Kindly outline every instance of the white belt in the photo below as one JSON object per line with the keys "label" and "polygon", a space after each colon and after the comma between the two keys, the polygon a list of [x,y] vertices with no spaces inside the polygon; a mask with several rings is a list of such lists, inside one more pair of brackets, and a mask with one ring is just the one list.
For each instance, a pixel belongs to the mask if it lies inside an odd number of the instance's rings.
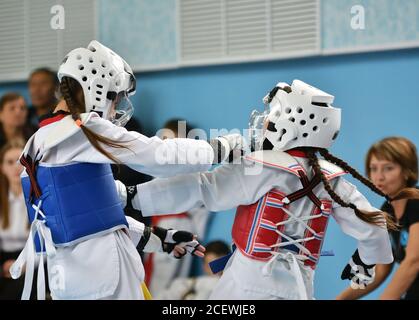
{"label": "white belt", "polygon": [[35,268],[36,258],[35,239],[35,235],[38,234],[40,241],[41,248],[40,259],[38,267],[37,282],[37,296],[38,300],[45,300],[45,284],[44,261],[44,246],[45,244],[46,256],[54,256],[56,252],[52,239],[51,231],[45,224],[45,220],[38,220],[38,214],[45,219],[45,216],[41,210],[42,200],[39,200],[38,206],[32,205],[35,210],[35,216],[30,228],[29,236],[24,248],[17,259],[10,268],[10,273],[13,279],[17,279],[21,276],[23,268],[26,262],[24,289],[22,295],[22,300],[29,300],[31,292]]}
{"label": "white belt", "polygon": [[297,285],[297,289],[301,300],[308,300],[307,289],[304,282],[303,277],[300,266],[298,260],[303,261],[307,259],[307,257],[303,255],[298,255],[291,252],[272,252],[273,256],[266,265],[262,268],[262,273],[264,276],[268,276],[272,274],[272,270],[274,263],[278,260],[283,260],[289,263],[290,269],[295,278]]}

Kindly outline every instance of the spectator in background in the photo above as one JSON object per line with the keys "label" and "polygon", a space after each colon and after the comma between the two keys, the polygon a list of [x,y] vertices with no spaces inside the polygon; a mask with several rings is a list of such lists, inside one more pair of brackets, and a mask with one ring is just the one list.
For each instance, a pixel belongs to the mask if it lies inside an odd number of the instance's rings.
{"label": "spectator in background", "polygon": [[22,171],[22,167],[18,162],[19,157],[23,149],[24,143],[18,140],[14,140],[6,144],[0,151],[0,299],[20,299],[22,293],[24,281],[24,277],[14,280],[10,277],[9,269],[25,245],[29,232],[29,225],[24,197],[21,184],[20,175]]}
{"label": "spectator in background", "polygon": [[171,284],[168,289],[162,291],[153,298],[161,300],[207,300],[211,294],[220,277],[222,272],[217,274],[213,274],[209,266],[209,263],[230,253],[228,245],[222,241],[214,241],[207,244],[204,259],[204,275],[194,278],[176,278]]}
{"label": "spectator in background", "polygon": [[17,93],[6,93],[0,100],[0,148],[9,141],[14,140],[20,140],[23,145],[36,130],[32,127],[26,124],[26,119],[28,112],[25,100],[23,96]]}
{"label": "spectator in background", "polygon": [[[193,258],[189,255],[179,259],[174,259],[173,257],[164,255],[156,255],[152,253],[146,256],[144,265],[146,277],[146,283],[152,295],[158,296],[169,287],[174,279],[178,277],[187,278],[190,274]],[[171,228],[179,230],[187,230],[195,234],[200,238],[204,238],[208,219],[208,211],[203,205],[181,214],[171,215],[163,215],[153,216],[151,220],[152,225],[161,227],[166,229]],[[159,132],[158,136],[163,139],[182,138],[186,138],[192,129],[184,120],[178,119],[173,119],[166,122],[164,126]]]}
{"label": "spectator in background", "polygon": [[[396,299],[419,300],[419,200],[409,200],[404,199],[382,204],[381,210],[394,216],[401,229],[397,231],[390,231],[394,260],[401,264],[381,296],[380,299]],[[416,146],[407,139],[400,137],[388,137],[374,144],[368,151],[365,164],[367,174],[373,183],[392,198],[401,190],[406,187],[415,187],[418,181],[418,160]],[[373,291],[383,283],[392,271],[394,264],[386,265],[377,264],[375,272],[375,281],[363,289],[356,289],[349,287],[340,294],[336,299],[358,299]]]}
{"label": "spectator in background", "polygon": [[39,118],[53,111],[56,105],[57,101],[55,94],[58,87],[58,79],[55,72],[47,68],[38,68],[32,72],[29,78],[28,85],[29,92],[32,105],[29,110],[28,117],[28,124],[37,128],[39,124]]}

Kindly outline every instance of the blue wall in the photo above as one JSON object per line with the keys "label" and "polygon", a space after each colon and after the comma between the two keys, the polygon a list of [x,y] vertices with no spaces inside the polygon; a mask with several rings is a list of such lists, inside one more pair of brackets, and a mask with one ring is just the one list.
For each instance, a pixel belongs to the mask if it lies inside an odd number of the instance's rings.
{"label": "blue wall", "polygon": [[175,0],[106,0],[102,0],[98,3],[99,31],[99,40],[111,47],[128,61],[130,61],[132,67],[137,68],[145,66],[155,66],[176,63],[177,56],[176,43],[176,5]]}
{"label": "blue wall", "polygon": [[[381,46],[412,42],[419,40],[419,25],[416,23],[419,18],[419,0],[321,0],[322,44],[322,49],[340,49],[373,46]],[[361,30],[353,30],[351,26],[351,19],[356,15],[351,12],[351,8],[356,5],[364,7],[365,17],[365,29]]]}
{"label": "blue wall", "polygon": [[[133,100],[136,110],[136,116],[140,119],[148,134],[152,134],[168,119],[174,117],[184,117],[195,125],[208,131],[211,128],[246,128],[249,114],[254,107],[262,107],[261,99],[279,80],[289,82],[296,78],[303,80],[336,96],[335,105],[343,109],[343,121],[341,133],[332,151],[363,172],[363,158],[369,146],[377,140],[390,135],[399,135],[407,137],[419,146],[418,124],[419,114],[419,48],[400,51],[300,59],[296,60],[181,69],[171,71],[137,74],[138,90]],[[331,299],[347,284],[340,280],[340,272],[355,249],[356,243],[341,232],[333,220],[329,227],[324,247],[335,251],[336,257],[324,257],[318,267],[315,281],[316,295],[318,299]],[[230,241],[230,230],[233,219],[233,211],[214,214],[206,240],[211,240],[220,238]],[[21,83],[0,85],[0,95],[9,90],[22,90],[27,94],[25,85]],[[360,187],[374,205],[379,206],[382,200],[361,186]],[[377,298],[379,291],[369,296]]]}
{"label": "blue wall", "polygon": [[[98,4],[98,20],[99,40],[112,48],[126,58],[134,68],[155,67],[167,65],[173,65],[178,62],[176,36],[176,0],[101,0]],[[419,0],[320,0],[321,24],[321,50],[336,50],[353,49],[359,47],[396,45],[403,43],[417,43],[419,39],[419,8]],[[361,5],[365,10],[365,30],[352,30],[351,25],[351,19],[356,15],[350,11],[354,5]]]}

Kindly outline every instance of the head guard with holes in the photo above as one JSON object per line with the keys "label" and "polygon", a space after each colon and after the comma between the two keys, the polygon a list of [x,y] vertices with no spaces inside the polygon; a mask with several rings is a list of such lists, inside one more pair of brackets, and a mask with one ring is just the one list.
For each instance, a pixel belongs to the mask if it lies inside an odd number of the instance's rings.
{"label": "head guard with holes", "polygon": [[122,126],[129,120],[133,113],[133,108],[128,98],[135,93],[136,85],[136,81],[131,68],[119,55],[97,41],[93,40],[89,44],[87,48],[78,48],[73,50],[66,55],[58,71],[58,77],[61,83],[62,77],[70,77],[74,79],[81,85],[84,95],[86,112],[95,111],[102,117]]}
{"label": "head guard with holes", "polygon": [[255,150],[262,149],[269,145],[269,149],[285,151],[298,147],[306,147],[329,148],[339,133],[341,121],[341,109],[330,106],[335,97],[328,94],[299,80],[294,80],[291,86],[285,83],[278,83],[276,87],[263,99],[267,107],[263,113],[253,112],[250,123],[251,138]]}

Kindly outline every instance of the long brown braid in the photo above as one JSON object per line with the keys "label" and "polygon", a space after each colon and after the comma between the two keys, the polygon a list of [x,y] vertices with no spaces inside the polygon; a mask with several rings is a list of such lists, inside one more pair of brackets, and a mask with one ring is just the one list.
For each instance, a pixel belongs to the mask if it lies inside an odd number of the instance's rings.
{"label": "long brown braid", "polygon": [[335,164],[341,167],[348,172],[355,178],[371,189],[372,191],[385,198],[389,203],[396,200],[407,199],[419,199],[419,190],[415,188],[403,188],[395,197],[391,197],[384,193],[371,181],[360,174],[359,172],[344,161],[331,154],[325,149],[318,149],[319,153],[326,159]]}
{"label": "long brown braid", "polygon": [[85,112],[84,98],[82,89],[78,82],[71,78],[67,77],[63,77],[60,84],[60,90],[61,94],[66,103],[74,121],[78,122],[80,123],[80,127],[87,138],[94,148],[109,159],[115,163],[120,164],[120,160],[105,150],[101,144],[107,145],[107,146],[115,148],[124,148],[129,149],[127,145],[118,141],[100,135],[91,130],[85,126],[80,122],[81,119],[80,114]]}
{"label": "long brown braid", "polygon": [[344,170],[348,172],[355,178],[365,185],[374,192],[379,195],[383,197],[389,202],[393,201],[388,195],[383,192],[373,183],[368,179],[362,175],[355,169],[352,167],[346,162],[341,159],[340,159],[329,153],[327,149],[318,149],[319,152],[324,158],[333,163],[344,169]]}
{"label": "long brown braid", "polygon": [[[391,230],[396,230],[399,228],[391,216],[384,212],[380,211],[370,212],[358,209],[355,204],[346,202],[337,194],[335,192],[331,186],[327,178],[322,171],[320,167],[316,153],[320,149],[312,149],[307,152],[309,161],[309,165],[313,168],[315,174],[320,176],[325,189],[334,201],[343,207],[350,208],[354,211],[356,216],[360,219],[368,223],[380,226],[384,226],[387,225],[387,228]],[[351,168],[353,172],[354,171],[363,178],[355,169]]]}

